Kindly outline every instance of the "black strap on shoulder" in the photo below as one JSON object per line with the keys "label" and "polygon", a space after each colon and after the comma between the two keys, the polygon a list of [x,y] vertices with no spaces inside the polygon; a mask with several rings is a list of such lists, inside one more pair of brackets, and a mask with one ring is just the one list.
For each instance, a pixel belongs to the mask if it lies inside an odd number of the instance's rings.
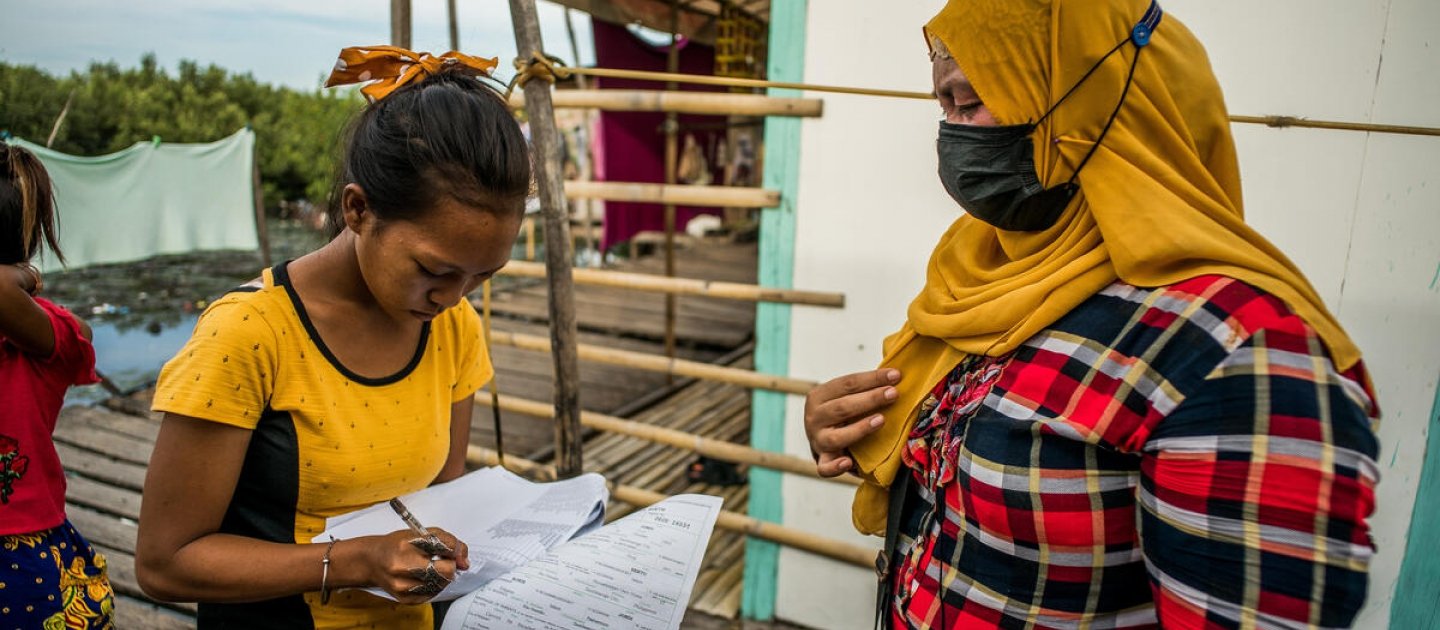
{"label": "black strap on shoulder", "polygon": [[875,627],[879,630],[888,630],[892,629],[891,616],[888,612],[893,576],[894,562],[905,504],[913,482],[913,473],[903,465],[896,475],[889,489],[888,506],[884,545],[876,558],[877,584],[877,593]]}

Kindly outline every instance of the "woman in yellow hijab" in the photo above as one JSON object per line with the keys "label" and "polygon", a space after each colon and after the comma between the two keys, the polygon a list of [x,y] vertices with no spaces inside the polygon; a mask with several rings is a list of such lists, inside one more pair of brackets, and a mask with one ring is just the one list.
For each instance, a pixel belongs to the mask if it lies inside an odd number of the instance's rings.
{"label": "woman in yellow hijab", "polygon": [[1373,511],[1378,446],[1371,428],[1378,411],[1357,350],[1295,265],[1243,221],[1239,172],[1221,92],[1199,41],[1151,0],[952,0],[924,29],[932,54],[936,94],[945,114],[937,140],[942,185],[966,211],[940,239],[903,328],[887,339],[881,369],[839,378],[818,387],[806,400],[806,429],[822,475],[861,475],[853,516],[859,531],[887,536],[878,609],[884,622],[900,627],[1163,627],[1347,626],[1363,603],[1372,546],[1364,519]]}

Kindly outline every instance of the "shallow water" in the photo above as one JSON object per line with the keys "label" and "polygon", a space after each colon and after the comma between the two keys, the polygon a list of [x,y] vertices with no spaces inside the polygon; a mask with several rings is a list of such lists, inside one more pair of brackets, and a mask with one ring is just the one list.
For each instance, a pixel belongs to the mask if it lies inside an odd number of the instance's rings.
{"label": "shallow water", "polygon": [[[153,383],[164,365],[188,340],[198,315],[193,313],[184,315],[171,325],[148,329],[132,327],[122,328],[116,323],[92,322],[97,369],[125,392],[143,388]],[[66,397],[66,404],[92,404],[105,400],[110,394],[98,384],[89,386],[71,388]]]}
{"label": "shallow water", "polygon": [[[44,296],[70,309],[93,328],[98,370],[125,392],[152,384],[164,363],[183,346],[205,306],[217,297],[258,275],[263,265],[258,251],[211,251],[158,257],[127,263],[94,266],[47,274]],[[298,257],[324,243],[323,235],[297,222],[271,218],[267,223],[274,262]],[[67,404],[89,404],[105,399],[109,394],[99,385],[71,389],[67,396]]]}
{"label": "shallow water", "polygon": [[[127,263],[95,266],[46,274],[44,296],[70,309],[93,328],[98,370],[126,392],[152,385],[163,366],[187,341],[199,315],[208,303],[233,288],[258,276],[263,264],[257,251],[211,251],[158,257]],[[297,222],[271,218],[268,224],[274,262],[298,258],[326,242],[321,234]],[[73,388],[67,395],[67,404],[92,404],[108,398],[108,392],[99,385]],[[524,243],[517,242],[511,256],[516,260],[524,259]],[[512,279],[502,278],[497,281],[503,286]],[[536,256],[543,260],[543,243]]]}

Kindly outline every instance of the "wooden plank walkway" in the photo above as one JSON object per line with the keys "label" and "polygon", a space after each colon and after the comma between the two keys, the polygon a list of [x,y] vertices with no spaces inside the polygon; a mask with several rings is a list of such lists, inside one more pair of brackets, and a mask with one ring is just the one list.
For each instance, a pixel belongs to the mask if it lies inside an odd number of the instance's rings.
{"label": "wooden plank walkway", "polygon": [[[616,336],[660,340],[664,338],[664,294],[576,284],[575,293],[577,324],[583,330],[608,333]],[[754,302],[685,296],[677,298],[677,345],[731,350],[746,342],[753,334],[755,310]],[[686,248],[676,252],[677,277],[754,284],[757,276],[757,247],[755,243],[739,244],[690,239]],[[495,294],[494,309],[499,315],[542,323],[548,321],[547,287],[542,282],[517,283],[514,289]],[[619,271],[663,275],[664,263],[662,256],[646,256],[639,259],[624,261],[610,268]]]}
{"label": "wooden plank walkway", "polygon": [[[581,381],[580,402],[583,409],[608,414],[623,413],[628,405],[667,386],[667,375],[619,366],[583,361],[578,365]],[[501,345],[492,348],[492,357],[496,370],[496,382],[502,394],[533,400],[549,402],[553,396],[553,363],[550,354]],[[554,446],[553,424],[551,420],[509,412],[502,415],[506,451],[528,456],[537,456]],[[594,332],[580,332],[579,343],[663,355],[663,344],[647,340],[612,336]],[[489,448],[495,448],[492,414],[488,403],[476,406],[472,421],[472,443]],[[497,316],[493,318],[494,330],[527,334],[549,338],[548,328],[543,324]],[[711,349],[682,348],[678,354],[683,358],[708,362],[717,358],[721,352]],[[482,390],[482,399],[488,394],[488,390]]]}
{"label": "wooden plank walkway", "polygon": [[[664,298],[662,294],[612,288],[577,285],[575,298],[580,343],[663,355]],[[745,344],[753,337],[755,310],[754,303],[710,298],[680,297],[677,302],[677,357],[709,363]],[[582,409],[613,415],[625,415],[640,399],[665,389],[672,380],[660,373],[584,361],[580,365],[580,402]],[[757,246],[705,240],[689,240],[685,249],[677,252],[677,274],[683,277],[732,282],[755,282]],[[498,331],[524,333],[548,338],[548,287],[538,280],[507,281],[497,288],[493,301],[493,327]],[[506,346],[491,349],[500,393],[532,400],[551,401],[553,388],[553,365],[550,355]],[[553,447],[554,431],[551,419],[511,413],[501,414],[506,451],[533,458],[545,458]],[[489,406],[481,403],[473,413],[472,443],[494,449],[493,420]],[[663,274],[663,259],[656,255],[614,264],[616,271]]]}

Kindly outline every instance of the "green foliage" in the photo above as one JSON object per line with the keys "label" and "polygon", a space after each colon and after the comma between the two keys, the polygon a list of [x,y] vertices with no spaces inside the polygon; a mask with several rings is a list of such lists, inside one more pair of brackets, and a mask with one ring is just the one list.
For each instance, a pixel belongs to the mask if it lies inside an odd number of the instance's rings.
{"label": "green foliage", "polygon": [[228,136],[247,124],[256,131],[259,166],[266,205],[273,208],[281,201],[306,199],[322,205],[330,185],[338,156],[337,140],[346,121],[364,105],[355,89],[302,91],[259,83],[250,74],[233,74],[216,66],[203,67],[192,61],[182,61],[173,76],[158,65],[154,55],[145,55],[137,68],[123,69],[114,63],[94,63],[85,71],[58,78],[32,66],[11,65],[0,61],[0,130],[44,144],[68,99],[71,107],[51,147],[74,155],[101,155],[158,137],[167,142],[210,142]]}

